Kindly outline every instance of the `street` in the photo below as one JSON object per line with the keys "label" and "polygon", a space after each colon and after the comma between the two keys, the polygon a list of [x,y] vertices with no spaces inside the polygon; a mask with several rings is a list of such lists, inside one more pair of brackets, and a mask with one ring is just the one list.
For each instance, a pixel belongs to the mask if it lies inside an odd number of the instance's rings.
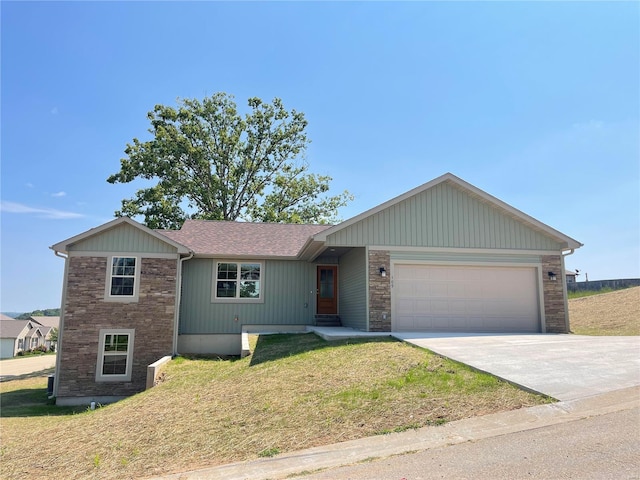
{"label": "street", "polygon": [[42,355],[25,358],[17,358],[2,360],[0,362],[0,381],[4,381],[9,380],[15,377],[36,372],[55,367],[56,359],[56,355]]}
{"label": "street", "polygon": [[640,479],[640,406],[608,414],[490,438],[362,463],[354,466],[330,469],[320,473],[296,478],[310,480],[372,480],[481,479],[499,480],[528,479],[552,480],[559,479]]}

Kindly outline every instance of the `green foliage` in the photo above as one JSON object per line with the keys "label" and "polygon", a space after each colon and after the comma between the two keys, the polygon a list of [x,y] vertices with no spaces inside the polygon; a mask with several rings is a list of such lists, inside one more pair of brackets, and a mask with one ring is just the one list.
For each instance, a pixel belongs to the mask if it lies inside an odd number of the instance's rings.
{"label": "green foliage", "polygon": [[51,329],[50,336],[50,340],[52,344],[52,350],[53,352],[55,350],[55,346],[54,348],[53,346],[58,340],[59,331],[58,328],[54,327]]}
{"label": "green foliage", "polygon": [[568,299],[580,298],[595,295],[612,292],[620,289],[614,289],[610,287],[604,287],[598,290],[584,290],[568,291],[567,296],[568,294]]}
{"label": "green foliage", "polygon": [[280,449],[276,447],[272,447],[272,448],[265,449],[258,453],[258,457],[266,458],[271,457],[272,457],[279,454],[280,453]]}
{"label": "green foliage", "polygon": [[347,191],[335,196],[325,196],[332,177],[307,173],[308,166],[304,161],[304,153],[309,142],[305,132],[307,122],[303,113],[285,109],[280,99],[275,98],[270,105],[255,97],[248,100],[250,112],[241,116],[231,95],[217,93],[202,100],[190,99],[179,100],[180,105],[176,108],[158,105],[148,114],[153,140],[144,142],[134,138],[125,150],[127,158],[121,159],[121,170],[107,179],[108,183],[128,183],[138,179],[157,181],[156,185],[138,190],[133,198],[123,200],[121,209],[115,212],[116,216],[144,216],[144,223],[151,228],[179,228],[186,218],[221,220],[237,220],[297,223],[330,223],[336,221],[337,210],[353,198]]}
{"label": "green foliage", "polygon": [[35,310],[31,312],[24,313],[16,317],[16,319],[23,320],[29,319],[32,316],[60,316],[60,311],[59,307],[54,309]]}

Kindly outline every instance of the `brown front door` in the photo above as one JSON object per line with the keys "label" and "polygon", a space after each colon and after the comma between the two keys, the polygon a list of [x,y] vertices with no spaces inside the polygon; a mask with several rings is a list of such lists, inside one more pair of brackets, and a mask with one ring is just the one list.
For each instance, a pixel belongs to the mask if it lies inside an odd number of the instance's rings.
{"label": "brown front door", "polygon": [[317,314],[326,315],[337,314],[337,266],[317,266]]}

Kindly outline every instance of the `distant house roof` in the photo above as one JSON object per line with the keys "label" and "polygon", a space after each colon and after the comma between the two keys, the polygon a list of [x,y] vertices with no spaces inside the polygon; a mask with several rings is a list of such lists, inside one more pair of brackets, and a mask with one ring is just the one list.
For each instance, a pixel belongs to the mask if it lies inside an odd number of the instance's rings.
{"label": "distant house roof", "polygon": [[28,326],[32,326],[29,320],[22,320],[8,319],[8,320],[4,319],[0,319],[0,338],[18,338]]}
{"label": "distant house roof", "polygon": [[187,247],[197,255],[206,256],[229,256],[266,258],[271,257],[283,257],[296,258],[301,249],[312,236],[331,227],[330,225],[285,224],[197,220],[186,220],[180,230],[160,230],[159,233]]}
{"label": "distant house roof", "polygon": [[52,328],[59,328],[60,318],[59,316],[30,316],[32,320],[40,325]]}
{"label": "distant house roof", "polygon": [[38,326],[33,326],[29,331],[27,335],[27,337],[32,337],[37,334],[40,336],[44,336],[43,335]]}

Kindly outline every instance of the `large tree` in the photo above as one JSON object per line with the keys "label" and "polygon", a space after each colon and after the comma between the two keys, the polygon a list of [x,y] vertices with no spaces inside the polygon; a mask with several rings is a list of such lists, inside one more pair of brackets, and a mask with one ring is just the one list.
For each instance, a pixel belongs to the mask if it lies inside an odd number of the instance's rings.
{"label": "large tree", "polygon": [[186,218],[299,223],[330,223],[336,220],[338,209],[353,198],[347,191],[333,196],[327,195],[331,177],[309,173],[304,154],[309,141],[305,132],[307,121],[303,113],[286,110],[278,97],[270,104],[253,97],[248,100],[249,112],[244,115],[239,114],[232,96],[220,92],[201,100],[181,99],[177,108],[158,105],[148,114],[154,139],[142,142],[135,137],[125,150],[127,157],[121,160],[121,170],[107,179],[108,183],[127,183],[137,179],[157,181],[156,185],[138,190],[133,198],[123,200],[121,209],[115,212],[116,216],[144,216],[144,223],[151,228],[179,228]]}

